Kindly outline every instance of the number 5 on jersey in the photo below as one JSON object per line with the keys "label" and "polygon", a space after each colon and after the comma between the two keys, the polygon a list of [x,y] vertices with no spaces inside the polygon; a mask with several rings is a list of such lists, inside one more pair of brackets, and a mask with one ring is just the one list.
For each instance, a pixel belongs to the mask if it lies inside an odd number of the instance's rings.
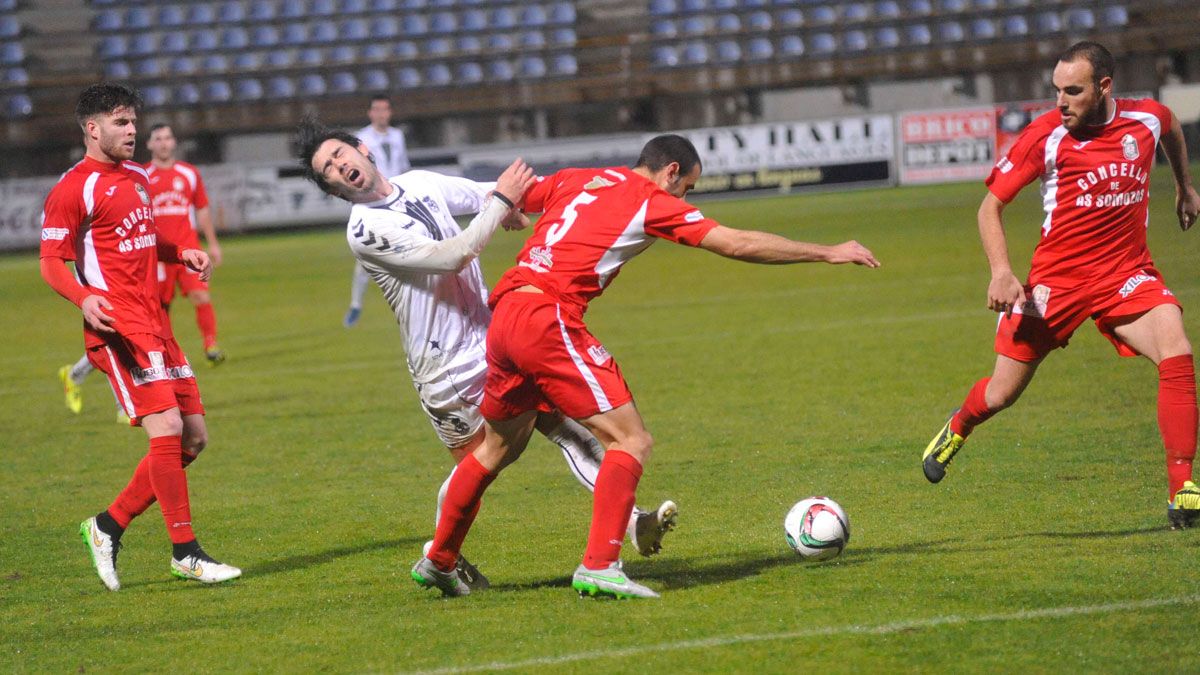
{"label": "number 5 on jersey", "polygon": [[563,212],[563,218],[561,222],[556,224],[547,230],[544,243],[545,247],[550,247],[562,240],[573,225],[578,217],[577,207],[590,204],[597,200],[597,196],[586,192],[582,192],[570,202]]}

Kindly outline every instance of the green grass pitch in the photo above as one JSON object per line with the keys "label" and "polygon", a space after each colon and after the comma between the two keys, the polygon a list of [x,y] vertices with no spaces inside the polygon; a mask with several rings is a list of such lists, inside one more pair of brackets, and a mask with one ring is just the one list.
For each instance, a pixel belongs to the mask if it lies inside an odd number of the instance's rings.
{"label": "green grass pitch", "polygon": [[[978,430],[943,483],[929,486],[918,467],[922,449],[975,379],[990,371],[995,317],[984,305],[988,273],[974,225],[980,184],[776,197],[704,204],[705,213],[724,222],[826,243],[856,237],[876,252],[883,269],[821,266],[758,267],[661,242],[631,264],[588,314],[590,326],[622,365],[657,445],[638,493],[643,506],[674,498],[681,507],[680,525],[658,558],[627,558],[630,575],[663,592],[662,600],[618,603],[579,600],[568,586],[585,541],[591,498],[572,480],[559,453],[540,437],[491,489],[465,551],[492,578],[493,590],[453,602],[416,588],[407,573],[433,528],[434,494],[451,465],[416,402],[390,312],[373,288],[359,327],[342,329],[352,263],[339,229],[229,239],[213,288],[227,364],[197,372],[209,415],[211,446],[188,472],[197,532],[210,553],[246,570],[243,579],[216,588],[175,580],[168,574],[169,546],[154,508],[125,535],[119,594],[102,589],[76,533],[77,522],[107,506],[145,450],[144,434],[116,425],[109,390],[97,373],[86,385],[84,414],[71,416],[62,404],[54,371],[81,353],[80,315],[39,280],[35,254],[0,257],[0,312],[4,329],[0,389],[0,671],[66,672],[539,670],[640,672],[1005,670],[1174,671],[1197,669],[1192,637],[1200,532],[1167,532],[1163,453],[1155,422],[1156,373],[1147,360],[1121,359],[1089,323],[1049,359],[1021,402]],[[1186,307],[1191,336],[1200,335],[1199,233],[1182,234],[1174,223],[1171,179],[1156,172],[1150,239],[1156,262]],[[785,548],[781,521],[792,503],[811,494],[828,494],[848,509],[854,533],[846,552],[833,563],[806,565]],[[1023,275],[1042,222],[1036,188],[1029,188],[1006,213],[1014,264]],[[482,261],[494,282],[519,249],[520,235],[499,233]],[[181,342],[197,364],[202,359],[191,311],[180,303],[173,314]]]}

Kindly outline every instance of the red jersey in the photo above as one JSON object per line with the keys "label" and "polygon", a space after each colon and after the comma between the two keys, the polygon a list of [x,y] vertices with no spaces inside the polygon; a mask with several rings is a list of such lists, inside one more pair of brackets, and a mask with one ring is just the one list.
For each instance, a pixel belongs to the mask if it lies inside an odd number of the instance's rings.
{"label": "red jersey", "polygon": [[[86,157],[61,177],[46,199],[43,213],[41,237],[41,256],[75,261],[77,279],[90,293],[105,297],[113,308],[104,312],[113,317],[112,327],[121,334],[149,333],[165,337],[160,321],[162,310],[157,295],[157,233],[150,200],[146,172],[140,165],[129,161],[112,164]],[[85,323],[85,343],[89,347],[104,345],[103,339]]]}
{"label": "red jersey", "polygon": [[193,209],[204,209],[209,203],[203,182],[195,166],[176,160],[169,169],[158,168],[152,163],[145,166],[149,179],[149,189],[156,224],[165,237],[175,243],[186,248],[200,248],[193,218]]}
{"label": "red jersey", "polygon": [[1153,265],[1146,243],[1150,173],[1161,134],[1171,128],[1171,110],[1153,100],[1116,99],[1115,116],[1104,125],[1069,133],[1061,123],[1061,113],[1056,109],[1039,116],[1022,132],[1006,156],[997,163],[985,183],[993,194],[1007,204],[1021,189],[1040,175],[1045,216],[1041,239],[1034,252],[1029,279],[1030,284],[1070,285]]}
{"label": "red jersey", "polygon": [[496,285],[489,302],[493,309],[502,295],[524,285],[532,285],[583,314],[590,300],[600,295],[617,275],[621,266],[660,238],[695,247],[717,223],[704,217],[699,210],[663,190],[650,180],[624,167],[601,169],[566,169],[540,179],[526,194],[525,211],[543,214],[517,259],[517,266],[509,269]]}

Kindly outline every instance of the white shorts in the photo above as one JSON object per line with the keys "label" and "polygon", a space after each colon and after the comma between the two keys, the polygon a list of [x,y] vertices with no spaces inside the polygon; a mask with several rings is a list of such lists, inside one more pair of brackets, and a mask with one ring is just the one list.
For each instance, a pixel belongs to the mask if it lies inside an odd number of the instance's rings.
{"label": "white shorts", "polygon": [[421,402],[437,435],[446,447],[451,449],[460,447],[469,442],[482,427],[484,421],[478,407],[482,401],[486,375],[486,360],[481,352],[464,356],[433,378],[423,383],[414,383]]}

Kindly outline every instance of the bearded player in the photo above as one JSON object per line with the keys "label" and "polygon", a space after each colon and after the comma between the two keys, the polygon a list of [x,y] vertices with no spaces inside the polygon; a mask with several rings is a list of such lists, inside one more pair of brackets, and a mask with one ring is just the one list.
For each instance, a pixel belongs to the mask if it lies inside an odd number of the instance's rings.
{"label": "bearded player", "polygon": [[[208,437],[199,391],[185,355],[164,325],[155,282],[159,260],[182,264],[206,279],[212,271],[208,254],[196,248],[178,247],[156,230],[145,169],[132,161],[140,94],[123,84],[101,83],[87,88],[79,97],[75,115],[84,132],[86,157],[64,175],[46,198],[41,238],[41,275],[54,290],[80,308],[84,321],[85,345],[90,362],[105,374],[132,423],[143,428],[149,438],[149,452],[138,465],[131,480],[107,509],[84,521],[79,528],[101,581],[112,591],[121,588],[115,564],[122,535],[132,520],[158,501],[173,548],[170,570],[174,575],[211,584],[240,576],[242,570],[213,560],[200,546],[192,529],[185,468],[205,446]],[[67,268],[67,261],[76,261],[74,276]]]}
{"label": "bearded player", "polygon": [[[1001,313],[995,343],[996,361],[992,375],[975,382],[961,406],[923,452],[923,470],[928,481],[938,483],[974,428],[1017,400],[1050,350],[1066,346],[1073,332],[1090,317],[1121,356],[1144,356],[1158,367],[1158,422],[1166,454],[1168,481],[1168,523],[1173,530],[1190,526],[1200,512],[1200,490],[1191,480],[1197,437],[1197,404],[1192,348],[1184,330],[1181,307],[1153,263],[1146,242],[1150,178],[1157,146],[1161,143],[1173,171],[1176,188],[1176,210],[1180,227],[1186,231],[1200,214],[1200,197],[1191,184],[1182,128],[1171,110],[1152,100],[1117,99],[1112,96],[1114,59],[1102,45],[1081,41],[1062,54],[1052,74],[1058,107],[1031,122],[986,181],[989,191],[978,212],[979,230],[993,275],[987,291],[989,309]],[[1041,177],[1045,219],[1026,283],[1022,284],[1011,269],[1002,222],[1002,211],[1024,186]]]}

